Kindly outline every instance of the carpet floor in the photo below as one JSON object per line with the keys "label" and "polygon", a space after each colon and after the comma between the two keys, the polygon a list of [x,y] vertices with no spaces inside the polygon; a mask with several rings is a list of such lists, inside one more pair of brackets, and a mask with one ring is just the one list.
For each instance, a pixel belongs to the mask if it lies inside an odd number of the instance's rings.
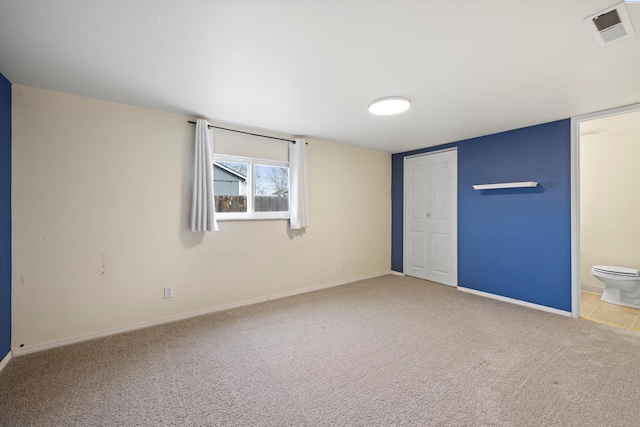
{"label": "carpet floor", "polygon": [[226,311],[14,358],[0,374],[0,426],[638,426],[640,417],[640,334],[581,319],[569,318],[461,292],[456,289],[416,279],[389,275],[320,291]]}

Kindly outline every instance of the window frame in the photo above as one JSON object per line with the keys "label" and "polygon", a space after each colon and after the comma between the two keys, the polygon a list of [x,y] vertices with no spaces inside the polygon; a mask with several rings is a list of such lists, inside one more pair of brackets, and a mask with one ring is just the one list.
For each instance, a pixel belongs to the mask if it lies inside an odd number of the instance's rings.
{"label": "window frame", "polygon": [[285,167],[288,172],[288,188],[290,192],[291,181],[290,176],[290,162],[240,156],[221,154],[213,154],[212,159],[212,165],[217,162],[230,163],[247,163],[247,212],[216,212],[215,215],[217,221],[242,220],[258,220],[281,219],[289,219],[291,206],[290,202],[288,211],[260,212],[255,212],[254,208],[255,186],[254,165],[280,167]]}

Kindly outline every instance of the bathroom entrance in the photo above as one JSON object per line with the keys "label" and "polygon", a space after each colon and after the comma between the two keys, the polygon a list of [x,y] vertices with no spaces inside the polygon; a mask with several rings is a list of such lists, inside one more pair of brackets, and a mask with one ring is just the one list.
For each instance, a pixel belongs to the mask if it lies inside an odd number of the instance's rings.
{"label": "bathroom entrance", "polygon": [[574,129],[578,134],[574,159],[577,165],[576,207],[577,221],[578,247],[573,250],[579,254],[578,260],[574,259],[574,275],[580,279],[574,286],[573,291],[580,317],[628,329],[640,331],[640,308],[636,308],[602,301],[601,296],[605,288],[604,282],[593,276],[591,270],[594,265],[607,266],[617,266],[640,270],[640,222],[637,218],[640,211],[640,200],[636,197],[640,179],[640,168],[637,163],[640,158],[640,105],[590,115],[583,119],[577,118]]}

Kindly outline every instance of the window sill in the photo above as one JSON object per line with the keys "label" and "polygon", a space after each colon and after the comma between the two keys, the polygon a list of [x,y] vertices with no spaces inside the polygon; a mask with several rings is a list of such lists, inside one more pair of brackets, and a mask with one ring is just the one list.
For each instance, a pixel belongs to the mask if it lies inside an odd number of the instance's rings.
{"label": "window sill", "polygon": [[275,220],[289,220],[290,216],[288,214],[285,216],[241,216],[243,217],[238,216],[234,216],[228,217],[229,216],[221,217],[220,215],[216,215],[216,221],[220,222],[233,221],[252,221]]}

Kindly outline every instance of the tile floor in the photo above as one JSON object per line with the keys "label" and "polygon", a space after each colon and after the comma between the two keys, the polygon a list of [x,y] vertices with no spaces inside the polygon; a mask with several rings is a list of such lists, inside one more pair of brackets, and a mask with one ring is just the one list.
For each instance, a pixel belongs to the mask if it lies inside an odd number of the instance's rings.
{"label": "tile floor", "polygon": [[637,309],[604,302],[600,300],[600,294],[583,291],[581,293],[581,317],[591,320],[637,331],[640,331],[640,309]]}

